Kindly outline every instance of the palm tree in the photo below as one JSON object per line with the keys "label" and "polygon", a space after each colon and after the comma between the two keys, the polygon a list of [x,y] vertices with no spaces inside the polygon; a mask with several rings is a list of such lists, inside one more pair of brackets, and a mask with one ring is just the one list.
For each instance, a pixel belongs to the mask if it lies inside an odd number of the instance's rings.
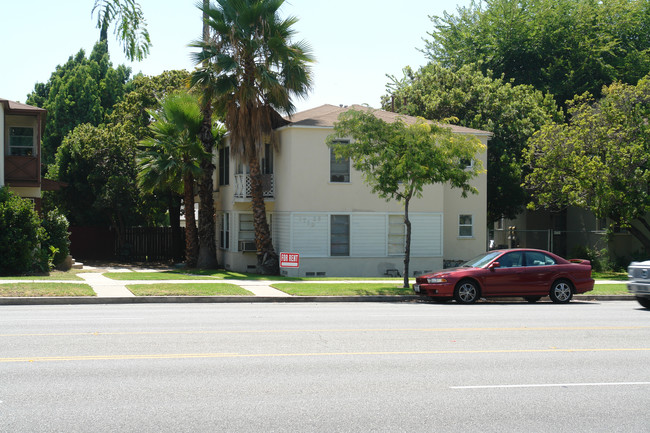
{"label": "palm tree", "polygon": [[[214,269],[218,267],[216,255],[215,233],[216,231],[214,213],[213,180],[214,166],[211,159],[206,159],[201,163],[202,175],[199,181],[199,222],[198,226],[199,252],[197,267],[203,269]],[[211,86],[205,86],[200,93],[200,101],[203,118],[201,130],[199,136],[205,151],[212,156],[215,138],[212,132],[213,118],[212,101],[213,97]],[[210,29],[208,25],[207,15],[203,12],[203,42],[209,41],[210,35]],[[203,9],[209,8],[209,0],[203,0]],[[204,61],[205,66],[209,63]]]}
{"label": "palm tree", "polygon": [[264,148],[264,139],[271,136],[273,129],[287,123],[278,112],[290,115],[296,110],[291,98],[306,96],[311,87],[311,81],[309,64],[313,61],[309,46],[304,42],[291,42],[295,32],[291,28],[298,20],[294,17],[281,19],[278,12],[285,0],[217,0],[217,5],[201,6],[213,35],[209,40],[195,42],[193,46],[202,49],[195,57],[199,66],[192,78],[193,84],[213,91],[215,110],[224,115],[225,123],[230,135],[231,155],[249,165],[252,202],[258,258],[258,273],[275,274],[279,272],[277,254],[274,250],[267,221],[260,166],[260,156]]}
{"label": "palm tree", "polygon": [[141,142],[147,149],[139,161],[139,183],[146,189],[153,189],[161,183],[168,185],[172,190],[180,191],[182,182],[186,223],[186,266],[190,268],[196,267],[198,255],[198,239],[194,211],[194,191],[195,181],[202,173],[200,165],[202,161],[210,157],[205,153],[198,138],[203,118],[197,97],[187,92],[171,94],[162,101],[160,112],[150,111],[149,113],[153,118],[153,122],[149,127],[153,136]]}
{"label": "palm tree", "polygon": [[133,0],[95,0],[92,13],[97,12],[97,26],[100,30],[100,41],[107,41],[108,28],[114,20],[118,25],[114,32],[123,45],[125,54],[128,59],[132,61],[136,59],[139,61],[143,60],[149,53],[151,43],[143,13],[138,3]]}

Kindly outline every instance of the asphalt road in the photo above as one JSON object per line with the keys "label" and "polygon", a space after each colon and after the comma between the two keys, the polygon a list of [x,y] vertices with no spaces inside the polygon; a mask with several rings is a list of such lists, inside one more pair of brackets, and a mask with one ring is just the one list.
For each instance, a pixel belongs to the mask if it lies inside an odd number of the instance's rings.
{"label": "asphalt road", "polygon": [[650,313],[633,301],[571,304],[483,303],[469,306],[414,303],[196,304],[39,306],[0,306],[0,432],[420,432],[648,432],[650,426]]}

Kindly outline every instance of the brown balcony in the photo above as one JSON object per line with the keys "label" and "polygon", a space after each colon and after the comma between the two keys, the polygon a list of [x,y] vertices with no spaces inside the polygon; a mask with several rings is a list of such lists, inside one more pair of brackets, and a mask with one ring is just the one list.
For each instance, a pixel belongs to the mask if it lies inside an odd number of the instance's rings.
{"label": "brown balcony", "polygon": [[39,158],[34,156],[5,156],[5,182],[14,186],[40,186],[40,169]]}

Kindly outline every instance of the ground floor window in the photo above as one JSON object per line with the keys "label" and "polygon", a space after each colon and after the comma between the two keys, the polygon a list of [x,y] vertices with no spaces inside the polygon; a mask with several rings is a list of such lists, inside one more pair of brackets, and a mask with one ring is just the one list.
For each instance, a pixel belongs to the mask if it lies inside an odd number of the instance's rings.
{"label": "ground floor window", "polygon": [[404,217],[401,215],[389,215],[388,236],[388,255],[403,255],[405,251],[406,229],[404,222]]}
{"label": "ground floor window", "polygon": [[239,214],[239,234],[238,239],[244,241],[255,241],[255,236],[254,221],[253,214]]}
{"label": "ground floor window", "polygon": [[225,249],[229,249],[230,245],[229,246],[230,236],[230,214],[224,213],[221,218],[220,237],[220,248]]}
{"label": "ground floor window", "polygon": [[461,237],[468,238],[473,237],[473,216],[469,214],[460,214],[459,217],[459,225],[458,236]]}
{"label": "ground floor window", "polygon": [[330,224],[330,252],[331,256],[350,256],[350,215],[331,215]]}

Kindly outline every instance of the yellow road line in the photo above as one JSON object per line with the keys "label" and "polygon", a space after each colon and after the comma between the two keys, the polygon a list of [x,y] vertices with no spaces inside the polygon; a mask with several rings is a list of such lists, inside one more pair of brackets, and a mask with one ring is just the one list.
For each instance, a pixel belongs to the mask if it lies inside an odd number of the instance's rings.
{"label": "yellow road line", "polygon": [[650,326],[622,326],[618,327],[606,326],[576,326],[574,327],[488,327],[466,328],[380,328],[338,329],[297,329],[293,330],[289,329],[269,330],[222,330],[200,331],[140,331],[118,332],[95,332],[73,333],[31,333],[9,334],[0,334],[0,338],[5,337],[29,337],[52,336],[104,336],[127,335],[198,335],[221,334],[271,334],[294,333],[322,333],[326,332],[335,333],[374,332],[482,332],[505,331],[511,332],[516,331],[570,331],[593,330],[649,330]]}
{"label": "yellow road line", "polygon": [[497,349],[475,350],[442,350],[420,351],[373,351],[351,352],[319,352],[297,353],[252,353],[248,354],[232,353],[201,353],[179,354],[160,354],[104,355],[68,356],[56,356],[46,357],[40,356],[30,357],[0,358],[0,363],[29,362],[83,361],[108,360],[144,360],[167,359],[210,358],[253,358],[276,357],[323,357],[346,356],[376,356],[399,355],[435,355],[458,354],[496,354],[519,353],[574,353],[597,352],[649,352],[650,348],[598,348],[564,349],[552,348],[550,349]]}

